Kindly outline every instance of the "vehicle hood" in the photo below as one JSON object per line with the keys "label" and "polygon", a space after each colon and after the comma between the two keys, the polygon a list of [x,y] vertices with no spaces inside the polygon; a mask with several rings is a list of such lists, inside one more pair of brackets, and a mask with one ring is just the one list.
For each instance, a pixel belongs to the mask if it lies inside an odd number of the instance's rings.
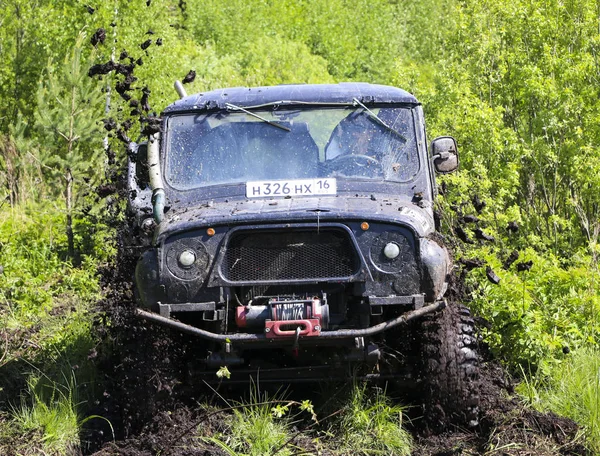
{"label": "vehicle hood", "polygon": [[295,222],[340,222],[352,220],[377,221],[399,223],[409,226],[419,237],[426,237],[434,231],[433,212],[429,202],[423,201],[416,203],[407,197],[394,197],[373,194],[365,195],[317,197],[265,199],[217,200],[206,201],[196,206],[172,209],[167,212],[164,219],[156,229],[155,240],[161,239],[174,233],[206,226],[232,226],[246,224],[261,224]]}

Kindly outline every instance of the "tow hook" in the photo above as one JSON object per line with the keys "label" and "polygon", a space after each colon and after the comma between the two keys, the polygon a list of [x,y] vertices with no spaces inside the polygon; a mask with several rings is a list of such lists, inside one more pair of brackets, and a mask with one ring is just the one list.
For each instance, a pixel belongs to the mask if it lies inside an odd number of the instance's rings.
{"label": "tow hook", "polygon": [[299,351],[299,337],[301,332],[301,328],[299,325],[296,329],[294,337],[294,341],[292,349],[292,355],[296,358],[298,357]]}

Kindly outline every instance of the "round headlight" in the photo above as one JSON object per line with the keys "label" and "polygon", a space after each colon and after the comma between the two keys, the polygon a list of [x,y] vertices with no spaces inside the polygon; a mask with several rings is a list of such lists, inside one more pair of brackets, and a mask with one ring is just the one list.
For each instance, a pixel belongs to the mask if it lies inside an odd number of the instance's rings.
{"label": "round headlight", "polygon": [[165,257],[167,269],[178,279],[187,280],[195,280],[205,276],[207,272],[210,261],[210,257],[203,243],[196,237],[188,237],[170,240],[165,244]]}
{"label": "round headlight", "polygon": [[181,266],[185,268],[189,268],[193,265],[196,260],[196,254],[191,250],[185,250],[178,256],[178,261]]}
{"label": "round headlight", "polygon": [[397,243],[391,242],[386,244],[383,250],[384,255],[389,259],[394,259],[399,256],[400,252],[400,248]]}

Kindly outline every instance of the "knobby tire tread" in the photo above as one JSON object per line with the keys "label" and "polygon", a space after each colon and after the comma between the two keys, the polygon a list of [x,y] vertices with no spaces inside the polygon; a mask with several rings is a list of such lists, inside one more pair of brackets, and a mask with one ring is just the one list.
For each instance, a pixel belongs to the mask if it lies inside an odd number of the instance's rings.
{"label": "knobby tire tread", "polygon": [[474,322],[467,307],[454,303],[449,303],[446,308],[424,319],[422,326],[421,358],[423,363],[421,371],[424,403],[423,410],[427,426],[435,432],[441,432],[450,426],[473,427],[478,424],[479,402],[479,360]]}

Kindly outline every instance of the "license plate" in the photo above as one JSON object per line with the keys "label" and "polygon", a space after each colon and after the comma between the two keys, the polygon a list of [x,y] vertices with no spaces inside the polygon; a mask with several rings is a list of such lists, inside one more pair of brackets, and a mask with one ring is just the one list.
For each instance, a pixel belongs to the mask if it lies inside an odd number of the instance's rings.
{"label": "license plate", "polygon": [[308,179],[288,180],[266,181],[252,181],[246,183],[246,198],[300,196],[325,195],[336,195],[337,191],[336,179],[332,178],[325,178],[321,179]]}

